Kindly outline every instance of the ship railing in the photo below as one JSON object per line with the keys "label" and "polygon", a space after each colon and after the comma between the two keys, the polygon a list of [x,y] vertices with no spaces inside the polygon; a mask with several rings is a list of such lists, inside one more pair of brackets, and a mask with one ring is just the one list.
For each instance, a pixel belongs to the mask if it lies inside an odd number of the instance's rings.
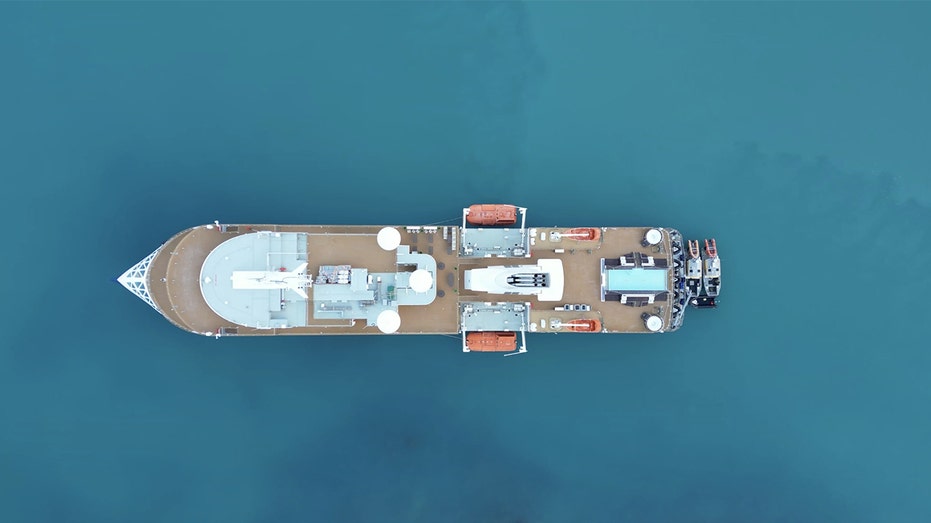
{"label": "ship railing", "polygon": [[517,351],[502,355],[506,357],[511,356],[527,353],[526,338],[526,331],[521,329],[521,344]]}

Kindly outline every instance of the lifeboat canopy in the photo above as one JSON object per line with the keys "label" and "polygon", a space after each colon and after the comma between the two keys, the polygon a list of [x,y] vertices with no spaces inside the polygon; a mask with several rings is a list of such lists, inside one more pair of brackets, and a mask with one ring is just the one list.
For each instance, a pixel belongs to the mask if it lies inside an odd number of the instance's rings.
{"label": "lifeboat canopy", "polygon": [[502,225],[514,225],[517,221],[517,207],[513,205],[503,204],[476,204],[471,206],[467,209],[466,216],[467,222],[473,225],[489,226]]}
{"label": "lifeboat canopy", "polygon": [[491,332],[471,332],[466,335],[466,346],[469,351],[478,352],[512,352],[516,350],[517,344],[517,336],[515,332],[510,332],[495,331]]}
{"label": "lifeboat canopy", "polygon": [[562,325],[570,331],[577,332],[600,332],[602,328],[601,322],[597,319],[577,319]]}

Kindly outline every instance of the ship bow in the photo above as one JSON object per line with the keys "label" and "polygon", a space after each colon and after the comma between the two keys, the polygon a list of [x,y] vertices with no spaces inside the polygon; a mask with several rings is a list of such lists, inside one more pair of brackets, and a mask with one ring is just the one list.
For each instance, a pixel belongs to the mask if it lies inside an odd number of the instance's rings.
{"label": "ship bow", "polygon": [[148,273],[150,265],[160,249],[157,249],[123,273],[117,280],[121,284],[127,289],[151,306],[157,311],[161,312],[151,297],[149,290],[148,279]]}

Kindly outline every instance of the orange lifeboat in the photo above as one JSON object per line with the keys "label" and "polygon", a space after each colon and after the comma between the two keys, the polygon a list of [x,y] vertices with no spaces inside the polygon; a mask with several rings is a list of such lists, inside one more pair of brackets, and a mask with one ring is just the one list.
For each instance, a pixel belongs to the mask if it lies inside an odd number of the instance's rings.
{"label": "orange lifeboat", "polygon": [[570,322],[563,324],[567,330],[575,332],[601,332],[601,322],[597,319],[577,319]]}
{"label": "orange lifeboat", "polygon": [[469,211],[466,217],[467,222],[474,225],[492,226],[495,225],[510,225],[516,223],[517,219],[517,209],[514,205],[500,204],[476,204],[469,207]]}
{"label": "orange lifeboat", "polygon": [[573,228],[562,234],[561,236],[581,241],[596,241],[600,239],[601,235],[601,230],[598,228]]}
{"label": "orange lifeboat", "polygon": [[505,332],[494,331],[490,332],[471,332],[466,335],[466,345],[470,351],[479,352],[511,352],[516,350],[517,342],[517,337],[515,332]]}

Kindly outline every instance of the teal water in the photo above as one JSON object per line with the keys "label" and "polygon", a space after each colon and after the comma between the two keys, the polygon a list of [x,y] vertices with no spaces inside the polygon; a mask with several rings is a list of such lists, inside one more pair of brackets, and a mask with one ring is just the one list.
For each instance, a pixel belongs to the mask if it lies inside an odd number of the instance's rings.
{"label": "teal water", "polygon": [[[930,3],[649,4],[631,3],[354,3],[105,3],[0,3],[0,170],[3,174],[4,290],[0,360],[0,522],[23,522],[846,522],[917,522],[931,520],[931,433],[927,315],[931,172]],[[182,228],[213,221],[307,223],[425,223],[455,217],[464,204],[502,200],[527,206],[536,225],[668,225],[693,238],[716,235],[725,270],[720,309],[688,312],[683,330],[663,336],[529,337],[530,353],[515,359],[462,355],[455,340],[439,337],[351,339],[203,339],[179,331],[110,280]]]}

